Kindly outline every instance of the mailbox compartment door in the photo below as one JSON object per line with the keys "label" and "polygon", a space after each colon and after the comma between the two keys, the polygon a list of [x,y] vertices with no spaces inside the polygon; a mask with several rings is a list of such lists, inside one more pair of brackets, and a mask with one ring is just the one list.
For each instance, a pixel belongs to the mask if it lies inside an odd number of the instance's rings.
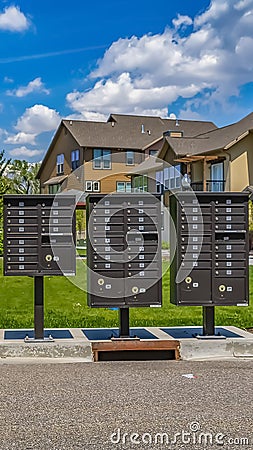
{"label": "mailbox compartment door", "polygon": [[214,281],[213,295],[214,303],[218,305],[241,305],[243,304],[248,305],[247,283],[245,278],[215,278]]}
{"label": "mailbox compartment door", "polygon": [[211,289],[211,270],[203,270],[193,269],[191,273],[182,282],[177,285],[178,295],[178,303],[182,305],[186,304],[194,306],[205,304],[212,304]]}

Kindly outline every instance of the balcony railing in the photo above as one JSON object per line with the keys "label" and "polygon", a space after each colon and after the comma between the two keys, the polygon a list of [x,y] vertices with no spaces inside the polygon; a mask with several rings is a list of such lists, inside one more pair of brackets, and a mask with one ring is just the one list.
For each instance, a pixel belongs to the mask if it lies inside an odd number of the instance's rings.
{"label": "balcony railing", "polygon": [[[209,192],[223,192],[225,188],[225,180],[207,180],[206,183],[206,191]],[[191,188],[195,191],[203,191],[204,184],[203,181],[201,182],[192,182],[191,184]]]}

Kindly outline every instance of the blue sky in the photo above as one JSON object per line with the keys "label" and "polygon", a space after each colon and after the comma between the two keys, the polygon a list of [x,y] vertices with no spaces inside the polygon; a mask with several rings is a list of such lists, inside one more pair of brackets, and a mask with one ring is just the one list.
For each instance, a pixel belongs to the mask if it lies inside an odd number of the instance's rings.
{"label": "blue sky", "polygon": [[0,1],[0,149],[5,149],[8,157],[38,161],[42,158],[62,117],[85,120],[106,120],[110,113],[142,114],[178,117],[184,119],[213,120],[219,127],[238,120],[253,110],[253,0],[193,0],[182,0],[178,2],[139,0],[105,1],[88,2],[78,0],[74,2],[53,0],[40,2],[30,0]]}

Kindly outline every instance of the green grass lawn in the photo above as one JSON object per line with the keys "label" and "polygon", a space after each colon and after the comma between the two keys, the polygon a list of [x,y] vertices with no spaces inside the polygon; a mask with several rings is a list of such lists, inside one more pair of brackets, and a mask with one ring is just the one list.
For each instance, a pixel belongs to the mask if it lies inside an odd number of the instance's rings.
{"label": "green grass lawn", "polygon": [[[76,277],[71,277],[72,281],[81,286],[81,290],[68,279],[63,277],[45,277],[45,327],[105,327],[118,326],[118,312],[105,309],[96,309],[87,307],[86,295],[84,291],[86,283],[85,276],[85,262],[78,261],[78,273]],[[1,257],[0,264],[0,328],[18,328],[33,327],[33,279],[26,277],[2,277],[2,259]],[[163,308],[130,308],[130,326],[169,326],[202,325],[202,307],[178,307],[170,304],[169,297],[169,271],[163,276]],[[232,325],[247,328],[253,327],[253,306],[252,301],[250,307],[216,307],[216,325]],[[250,267],[250,290],[251,300],[253,300],[253,267]]]}

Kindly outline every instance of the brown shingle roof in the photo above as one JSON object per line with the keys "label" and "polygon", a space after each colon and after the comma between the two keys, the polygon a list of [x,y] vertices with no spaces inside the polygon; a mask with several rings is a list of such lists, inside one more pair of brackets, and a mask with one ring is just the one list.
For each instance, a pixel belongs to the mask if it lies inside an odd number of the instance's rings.
{"label": "brown shingle roof", "polygon": [[195,136],[200,133],[204,133],[217,128],[215,124],[211,122],[185,120],[165,119],[153,116],[139,116],[131,115],[111,114],[106,122],[79,121],[77,120],[62,120],[61,124],[56,132],[48,150],[42,162],[41,167],[36,178],[39,178],[42,171],[46,163],[48,156],[53,148],[62,127],[66,128],[81,147],[93,147],[119,149],[127,149],[140,150],[162,137],[164,132],[171,130],[179,131],[183,130],[184,136]]}
{"label": "brown shingle roof", "polygon": [[178,121],[170,119],[163,119],[159,117],[145,116],[135,116],[114,114],[110,116],[107,122],[96,122],[63,120],[62,123],[77,141],[80,146],[85,147],[125,148],[137,150],[141,149],[162,136],[165,131],[172,130],[182,130],[185,136],[194,136],[197,134],[206,132],[216,128],[212,122],[188,121],[186,120]]}
{"label": "brown shingle roof", "polygon": [[190,154],[194,155],[207,153],[213,151],[226,149],[230,147],[248,134],[253,127],[253,113],[250,113],[249,115],[237,122],[228,126],[212,130],[206,133],[199,134],[192,138],[176,138],[166,137],[166,140],[177,155],[183,155]]}

